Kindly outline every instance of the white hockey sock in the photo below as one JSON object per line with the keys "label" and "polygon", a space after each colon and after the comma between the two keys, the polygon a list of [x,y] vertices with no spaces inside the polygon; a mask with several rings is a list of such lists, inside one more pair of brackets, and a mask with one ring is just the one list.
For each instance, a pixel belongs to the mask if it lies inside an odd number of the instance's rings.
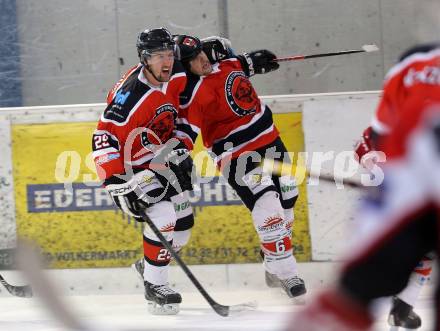
{"label": "white hockey sock", "polygon": [[[144,230],[144,258],[145,262],[144,267],[144,280],[156,285],[165,285],[168,281],[168,273],[170,258],[171,258],[170,254],[157,237],[147,225]],[[169,201],[161,201],[148,208],[147,213],[151,220],[161,232],[167,241],[170,242],[173,238],[174,228],[176,221],[176,215],[173,204]]]}
{"label": "white hockey sock", "polygon": [[256,202],[252,212],[252,216],[255,228],[260,238],[261,243],[261,247],[264,253],[264,266],[268,272],[277,275],[278,278],[283,279],[291,278],[297,274],[296,265],[296,261],[292,253],[290,231],[286,226],[286,222],[284,218],[284,211],[280,202],[278,193],[271,191],[262,195]]}

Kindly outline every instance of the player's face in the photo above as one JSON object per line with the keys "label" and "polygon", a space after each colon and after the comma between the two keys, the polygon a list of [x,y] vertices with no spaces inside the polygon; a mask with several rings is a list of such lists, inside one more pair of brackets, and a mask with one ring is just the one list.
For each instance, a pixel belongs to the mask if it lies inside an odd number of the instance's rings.
{"label": "player's face", "polygon": [[151,71],[153,72],[155,80],[156,80],[160,83],[169,81],[171,76],[172,69],[174,62],[174,54],[173,50],[164,50],[155,52],[149,56],[147,62]]}
{"label": "player's face", "polygon": [[205,76],[211,73],[213,69],[211,64],[207,56],[204,52],[205,51],[201,51],[194,59],[190,61],[190,69],[193,74],[200,76]]}

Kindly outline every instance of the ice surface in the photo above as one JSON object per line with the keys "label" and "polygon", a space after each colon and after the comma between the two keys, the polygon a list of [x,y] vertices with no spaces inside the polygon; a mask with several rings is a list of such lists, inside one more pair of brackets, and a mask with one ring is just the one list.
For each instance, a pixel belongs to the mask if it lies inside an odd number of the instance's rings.
{"label": "ice surface", "polygon": [[[278,289],[263,289],[256,291],[245,290],[236,291],[221,291],[210,293],[221,304],[236,304],[255,299],[259,303],[256,310],[242,312],[226,318],[219,316],[213,311],[199,294],[194,292],[182,292],[183,300],[180,313],[174,316],[154,316],[149,314],[142,293],[138,295],[111,295],[71,296],[65,297],[69,305],[83,322],[91,326],[91,330],[104,330],[108,331],[125,330],[167,330],[190,331],[198,330],[217,331],[221,330],[230,331],[283,331],[289,320],[304,306],[295,304]],[[2,296],[0,300],[0,330],[23,331],[57,331],[66,329],[57,322],[53,320],[37,298],[29,299],[24,299]],[[423,322],[422,330],[430,330],[433,324],[431,315],[433,300],[426,295],[421,297],[415,309],[417,313],[421,315]],[[384,305],[383,312],[379,317],[375,330],[389,330],[386,321],[386,312],[388,308]]]}

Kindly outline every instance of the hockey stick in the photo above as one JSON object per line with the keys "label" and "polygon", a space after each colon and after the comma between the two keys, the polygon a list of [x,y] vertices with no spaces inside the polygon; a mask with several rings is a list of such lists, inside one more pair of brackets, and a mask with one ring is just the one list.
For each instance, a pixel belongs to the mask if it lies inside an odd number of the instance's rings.
{"label": "hockey stick", "polygon": [[2,285],[6,288],[8,292],[14,296],[20,297],[24,297],[28,298],[33,296],[33,292],[31,286],[29,285],[19,286],[15,286],[10,284],[4,279],[2,275],[0,275],[0,281]]}
{"label": "hockey stick", "polygon": [[342,51],[327,53],[316,54],[306,55],[297,55],[279,58],[274,59],[273,61],[278,62],[292,61],[303,60],[313,58],[327,57],[334,56],[350,54],[359,53],[370,52],[374,52],[379,50],[379,49],[376,45],[372,44],[373,45],[364,45],[360,48],[362,49],[354,50],[350,50]]}
{"label": "hockey stick", "polygon": [[232,311],[242,311],[248,309],[255,309],[256,305],[255,301],[241,304],[226,306],[228,305],[222,305],[216,302],[206,291],[198,280],[190,270],[185,263],[175,251],[156,226],[145,213],[143,218],[154,233],[176,261],[181,268],[197,289],[217,314],[224,317],[229,316]]}
{"label": "hockey stick", "polygon": [[[365,189],[366,187],[361,183],[355,180],[344,178],[339,178],[331,175],[321,174],[317,174],[312,172],[304,167],[294,166],[291,164],[286,164],[280,161],[273,160],[269,159],[264,159],[260,164],[263,169],[263,171],[275,174],[279,176],[294,176],[299,172],[303,172],[306,178],[307,177],[321,180],[325,182],[334,183],[343,185],[347,185],[349,187],[359,189]],[[285,167],[288,166],[288,169]]]}

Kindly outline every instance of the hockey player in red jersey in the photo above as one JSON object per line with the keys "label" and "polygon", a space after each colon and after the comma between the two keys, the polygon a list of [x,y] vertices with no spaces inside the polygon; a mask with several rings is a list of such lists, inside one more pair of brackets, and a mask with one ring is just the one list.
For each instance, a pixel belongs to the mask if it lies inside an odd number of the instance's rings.
{"label": "hockey player in red jersey", "polygon": [[185,90],[181,95],[181,101],[176,133],[187,145],[191,149],[199,132],[202,136],[203,143],[217,164],[223,175],[251,212],[254,225],[260,239],[265,268],[271,277],[275,276],[290,298],[306,294],[305,282],[298,277],[295,258],[293,254],[291,239],[293,219],[293,209],[298,193],[294,179],[289,176],[270,175],[263,172],[260,163],[263,157],[290,162],[286,149],[273,122],[271,110],[261,102],[249,80],[251,76],[276,70],[279,66],[274,60],[275,56],[271,51],[261,50],[234,56],[228,45],[228,41],[219,37],[212,37],[201,41],[195,36],[181,35],[175,38],[181,50],[181,60],[187,71],[188,81]]}
{"label": "hockey player in red jersey", "polygon": [[[390,133],[397,123],[401,115],[402,103],[405,102],[406,94],[406,90],[401,90],[402,74],[404,74],[401,69],[410,54],[414,53],[419,57],[437,47],[433,44],[426,44],[411,50],[409,54],[404,54],[401,59],[400,64],[396,66],[390,71],[385,79],[383,94],[370,126],[363,132],[362,139],[358,143],[355,150],[361,163],[368,167],[369,160],[374,160],[371,153],[367,155],[370,152],[381,149],[381,140]],[[432,269],[432,253],[422,259],[415,269],[409,280],[407,287],[392,300],[392,306],[388,321],[390,325],[404,327],[408,329],[416,329],[420,327],[421,323],[420,317],[413,311],[413,307],[423,286],[430,277]],[[405,78],[407,82],[414,79],[418,79],[416,75],[409,75]],[[422,74],[428,76],[433,73],[428,71]]]}
{"label": "hockey player in red jersey", "polygon": [[[140,63],[128,71],[108,94],[106,107],[93,134],[93,155],[98,173],[115,204],[124,212],[140,221],[147,215],[165,237],[178,250],[188,241],[190,229],[194,222],[191,208],[176,213],[173,202],[185,201],[184,191],[191,188],[190,173],[192,169],[191,158],[178,157],[178,162],[174,162],[176,154],[187,157],[187,151],[179,140],[173,137],[179,102],[178,96],[186,85],[186,75],[181,65],[175,58],[178,54],[178,48],[169,31],[163,28],[142,31],[137,40],[137,47]],[[143,238],[144,259],[136,262],[135,267],[144,280],[146,298],[151,312],[159,314],[174,314],[178,312],[182,296],[168,286],[168,267],[171,255],[149,227],[145,227]]]}
{"label": "hockey player in red jersey", "polygon": [[[434,252],[439,255],[440,239],[438,228],[440,223],[440,46],[414,48],[389,72],[385,97],[392,101],[390,110],[399,114],[392,117],[394,122],[389,131],[380,139],[380,149],[387,154],[387,161],[383,166],[385,176],[382,184],[369,192],[359,213],[358,225],[362,233],[350,253],[348,261],[342,269],[336,288],[322,293],[302,312],[292,321],[287,329],[297,331],[354,330],[370,330],[373,322],[370,310],[373,300],[380,297],[395,295],[404,289],[412,272],[427,253]],[[436,306],[435,312],[436,320],[435,330],[440,330],[440,281],[437,279]]]}

